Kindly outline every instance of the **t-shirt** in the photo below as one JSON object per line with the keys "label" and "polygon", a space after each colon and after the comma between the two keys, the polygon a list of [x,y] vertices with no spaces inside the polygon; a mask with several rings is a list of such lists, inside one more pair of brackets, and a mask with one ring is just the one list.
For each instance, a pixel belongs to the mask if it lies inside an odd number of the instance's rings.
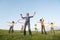
{"label": "t-shirt", "polygon": [[41,26],[44,26],[44,21],[39,22],[41,23]]}
{"label": "t-shirt", "polygon": [[14,26],[14,23],[10,23],[10,26]]}
{"label": "t-shirt", "polygon": [[25,19],[25,22],[30,22],[30,18],[34,17],[32,16],[31,16],[22,17]]}
{"label": "t-shirt", "polygon": [[53,28],[54,27],[53,24],[50,24],[50,27]]}

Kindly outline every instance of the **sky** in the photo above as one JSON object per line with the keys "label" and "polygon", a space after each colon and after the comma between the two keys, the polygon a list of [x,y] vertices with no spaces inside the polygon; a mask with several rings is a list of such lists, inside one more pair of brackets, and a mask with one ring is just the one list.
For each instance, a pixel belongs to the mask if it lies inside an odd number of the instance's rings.
{"label": "sky", "polygon": [[[50,28],[47,23],[53,22],[54,24],[54,29],[57,30],[55,29],[60,29],[60,17],[59,19],[60,15],[60,0],[0,0],[0,29],[9,29],[9,25],[8,27],[9,23],[7,23],[13,21],[17,22],[17,20],[21,19],[20,14],[23,14],[21,15],[26,16],[26,12],[30,12],[29,13],[31,17],[35,11],[36,13],[36,15],[32,18],[31,19],[31,23],[30,21],[31,25],[31,30],[34,30],[34,24],[37,24],[38,26],[37,25],[39,32],[41,29],[40,23],[37,22],[39,22],[39,18],[40,20],[43,16],[44,20],[45,24],[46,22],[45,26],[46,30],[50,30]],[[21,25],[25,23],[24,22],[23,18],[22,20],[19,21],[22,22],[24,23],[20,23],[15,24],[14,29],[15,30],[20,30],[21,29]],[[28,28],[27,27],[27,29],[28,29]]]}

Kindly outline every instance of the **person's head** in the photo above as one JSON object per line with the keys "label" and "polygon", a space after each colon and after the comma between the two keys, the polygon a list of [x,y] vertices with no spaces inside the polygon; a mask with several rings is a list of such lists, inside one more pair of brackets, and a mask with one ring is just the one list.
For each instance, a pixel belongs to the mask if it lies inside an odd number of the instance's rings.
{"label": "person's head", "polygon": [[12,23],[15,23],[13,20]]}
{"label": "person's head", "polygon": [[39,20],[42,21],[42,19]]}
{"label": "person's head", "polygon": [[26,13],[26,16],[29,16],[29,13]]}
{"label": "person's head", "polygon": [[50,23],[53,24],[53,22]]}

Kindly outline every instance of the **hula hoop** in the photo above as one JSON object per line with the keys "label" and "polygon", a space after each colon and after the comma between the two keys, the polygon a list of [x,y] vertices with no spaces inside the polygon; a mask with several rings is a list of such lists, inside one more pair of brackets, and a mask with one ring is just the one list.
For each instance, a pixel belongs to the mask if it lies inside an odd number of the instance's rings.
{"label": "hula hoop", "polygon": [[24,20],[22,19],[20,19],[16,22],[20,23],[24,23]]}

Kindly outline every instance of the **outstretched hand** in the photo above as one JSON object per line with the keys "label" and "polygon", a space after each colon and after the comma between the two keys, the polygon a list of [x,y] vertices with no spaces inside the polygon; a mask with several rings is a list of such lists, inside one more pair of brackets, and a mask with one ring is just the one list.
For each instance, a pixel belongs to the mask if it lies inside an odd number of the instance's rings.
{"label": "outstretched hand", "polygon": [[37,13],[35,12],[34,12],[33,16]]}
{"label": "outstretched hand", "polygon": [[22,16],[22,14],[19,15]]}

